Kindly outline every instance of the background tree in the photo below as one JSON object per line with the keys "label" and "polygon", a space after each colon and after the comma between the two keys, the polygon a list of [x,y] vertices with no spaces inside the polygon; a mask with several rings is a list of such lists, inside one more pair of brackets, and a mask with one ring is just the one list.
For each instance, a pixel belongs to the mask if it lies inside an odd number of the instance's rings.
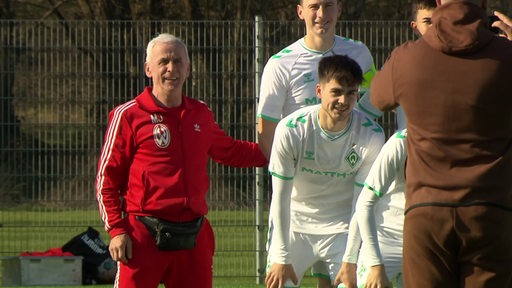
{"label": "background tree", "polygon": [[[253,20],[255,15],[262,15],[266,20],[297,20],[296,11],[297,0],[236,0],[232,1],[218,0],[10,0],[0,0],[2,7],[10,6],[15,13],[17,19],[48,19],[105,20]],[[342,19],[351,20],[404,20],[409,18],[411,0],[343,0],[343,14]],[[489,3],[489,11],[498,10],[510,14],[512,7],[512,0],[496,0]],[[1,14],[2,19],[8,19],[6,14]]]}

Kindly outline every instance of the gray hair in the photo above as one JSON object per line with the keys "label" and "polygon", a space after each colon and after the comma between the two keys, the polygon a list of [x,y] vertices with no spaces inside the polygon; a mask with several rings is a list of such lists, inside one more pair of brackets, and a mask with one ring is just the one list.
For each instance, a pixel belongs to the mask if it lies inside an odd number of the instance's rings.
{"label": "gray hair", "polygon": [[149,42],[146,49],[146,64],[151,58],[152,51],[155,45],[159,43],[178,43],[183,46],[186,56],[188,62],[190,62],[190,60],[187,47],[185,43],[179,38],[171,34],[167,33],[163,33],[158,35],[149,41]]}

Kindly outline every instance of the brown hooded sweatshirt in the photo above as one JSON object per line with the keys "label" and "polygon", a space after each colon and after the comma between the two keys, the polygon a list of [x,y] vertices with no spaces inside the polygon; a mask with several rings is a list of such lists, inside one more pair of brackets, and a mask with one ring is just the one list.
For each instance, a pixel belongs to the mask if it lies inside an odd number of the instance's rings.
{"label": "brown hooded sweatshirt", "polygon": [[494,35],[487,29],[487,19],[484,9],[463,0],[443,5],[437,8],[432,19],[433,25],[420,40],[406,43],[395,49],[381,70],[374,77],[371,84],[371,101],[375,107],[384,111],[402,106],[407,117],[407,144],[408,156],[406,172],[406,206],[408,210],[418,206],[432,205],[451,206],[478,205],[490,205],[512,210],[512,41]]}

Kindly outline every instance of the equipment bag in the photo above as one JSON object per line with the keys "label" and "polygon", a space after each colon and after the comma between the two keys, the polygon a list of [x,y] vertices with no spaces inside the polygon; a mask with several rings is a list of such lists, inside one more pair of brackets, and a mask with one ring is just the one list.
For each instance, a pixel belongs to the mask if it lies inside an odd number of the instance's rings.
{"label": "equipment bag", "polygon": [[117,265],[112,259],[109,252],[108,247],[102,240],[98,231],[91,227],[89,227],[86,231],[74,237],[62,246],[62,251],[71,253],[74,255],[83,257],[82,274],[83,275],[82,280],[83,284],[100,284],[113,283],[114,278],[117,270]]}

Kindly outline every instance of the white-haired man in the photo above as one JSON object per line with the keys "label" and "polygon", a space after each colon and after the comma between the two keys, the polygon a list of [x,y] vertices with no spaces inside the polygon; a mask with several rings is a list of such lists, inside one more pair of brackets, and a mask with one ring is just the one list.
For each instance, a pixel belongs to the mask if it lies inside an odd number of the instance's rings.
{"label": "white-haired man", "polygon": [[184,287],[211,288],[214,247],[214,235],[206,216],[208,209],[206,200],[209,184],[207,166],[210,158],[222,164],[238,167],[265,166],[268,162],[256,143],[233,139],[225,134],[215,122],[213,113],[205,103],[188,97],[184,94],[183,86],[191,72],[191,67],[187,49],[183,41],[173,35],[164,33],[157,36],[148,43],[145,70],[146,76],[152,80],[152,85],[132,100],[118,106],[111,111],[105,141],[99,161],[96,185],[100,213],[111,238],[109,248],[112,258],[120,264],[114,287],[133,288],[139,287],[156,288],[162,281],[166,287]]}

